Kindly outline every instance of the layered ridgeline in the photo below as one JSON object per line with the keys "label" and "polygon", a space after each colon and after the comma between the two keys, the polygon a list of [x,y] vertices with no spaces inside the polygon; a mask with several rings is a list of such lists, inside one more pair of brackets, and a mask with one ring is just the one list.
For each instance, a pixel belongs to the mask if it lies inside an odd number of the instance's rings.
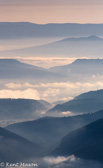
{"label": "layered ridgeline", "polygon": [[89,36],[87,37],[72,38],[68,38],[58,41],[57,41],[50,43],[38,46],[30,47],[19,49],[14,50],[2,51],[1,52],[2,55],[6,56],[10,55],[11,56],[18,56],[16,55],[23,56],[56,56],[65,56],[73,58],[84,57],[94,58],[98,58],[98,56],[102,58],[103,48],[103,38],[102,38],[95,36]]}
{"label": "layered ridgeline", "polygon": [[78,59],[76,60],[72,63],[67,65],[61,66],[57,66],[49,68],[50,71],[53,72],[64,74],[73,74],[80,75],[78,74],[85,75],[96,75],[101,74],[99,75],[103,74],[103,59]]}
{"label": "layered ridgeline", "polygon": [[43,118],[33,121],[18,123],[7,126],[6,129],[8,129],[8,130],[18,134],[19,135],[30,140],[38,143],[46,149],[43,150],[49,152],[52,150],[57,147],[63,137],[70,132],[74,130],[83,126],[101,118],[103,118],[103,110],[101,111],[89,114],[80,115],[71,117],[63,117],[59,118],[49,117]]}
{"label": "layered ridgeline", "polygon": [[7,129],[1,128],[0,129],[0,162],[12,162],[10,163],[19,162],[26,161],[31,158],[34,157],[40,156],[42,154],[40,154],[42,150],[41,146],[40,146],[36,143],[30,141],[18,135],[6,130]]}
{"label": "layered ridgeline", "polygon": [[59,104],[54,107],[48,111],[48,115],[50,115],[50,113],[55,115],[55,113],[59,113],[58,114],[63,112],[67,112],[67,115],[69,111],[70,113],[70,115],[82,113],[82,114],[84,113],[93,112],[103,109],[103,90],[98,90],[96,91],[92,91],[81,94],[73,99],[73,100],[67,102],[62,104]]}
{"label": "layered ridgeline", "polygon": [[61,80],[59,79],[64,78],[64,75],[61,75],[57,73],[54,73],[50,72],[47,70],[46,69],[31,65],[20,62],[14,59],[0,59],[0,79],[5,80],[17,80],[15,81],[20,80],[24,81],[23,80],[28,82],[29,81],[34,81],[34,82],[39,80],[40,81],[50,81]]}
{"label": "layered ridgeline", "polygon": [[[54,67],[47,69],[46,69],[28,64],[23,63],[14,59],[0,59],[0,79],[5,80],[11,80],[15,81],[19,80],[21,81],[32,82],[34,83],[38,81],[41,82],[52,82],[59,81],[57,82],[63,81],[67,81],[73,79],[79,80],[78,79],[76,76],[77,75],[81,75],[85,78],[86,75],[102,75],[103,73],[103,60],[101,59],[78,59],[73,62],[73,63],[63,66]],[[75,78],[74,76],[75,74]]]}
{"label": "layered ridgeline", "polygon": [[76,155],[76,156],[84,159],[95,160],[95,161],[97,160],[103,162],[103,129],[103,119],[100,119],[86,126],[76,130],[68,134],[62,139],[61,143],[57,149],[52,152],[52,155],[63,156],[68,156],[72,154]]}
{"label": "layered ridgeline", "polygon": [[[49,103],[43,100],[38,101],[40,100],[24,99],[0,99],[0,120],[13,120],[13,119],[17,120],[21,119],[19,120],[35,119],[40,117],[44,115],[47,110],[48,108],[49,110],[50,105]],[[48,105],[49,107],[46,106]]]}
{"label": "layered ridgeline", "polygon": [[64,24],[47,24],[43,25],[31,23],[25,22],[6,22],[1,22],[0,25],[0,39],[13,39],[24,38],[47,37],[59,37],[78,36],[76,37],[84,36],[88,36],[93,34],[101,36],[103,35],[103,24],[74,24],[70,23]]}

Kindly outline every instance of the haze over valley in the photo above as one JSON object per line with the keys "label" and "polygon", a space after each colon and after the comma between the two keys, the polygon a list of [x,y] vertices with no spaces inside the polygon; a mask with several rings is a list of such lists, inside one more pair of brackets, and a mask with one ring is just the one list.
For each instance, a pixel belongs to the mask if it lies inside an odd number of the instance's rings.
{"label": "haze over valley", "polygon": [[79,0],[54,0],[4,0],[0,0],[0,166],[5,168],[9,167],[28,168],[26,167],[51,168],[103,168],[103,82],[103,4],[102,0],[89,1]]}

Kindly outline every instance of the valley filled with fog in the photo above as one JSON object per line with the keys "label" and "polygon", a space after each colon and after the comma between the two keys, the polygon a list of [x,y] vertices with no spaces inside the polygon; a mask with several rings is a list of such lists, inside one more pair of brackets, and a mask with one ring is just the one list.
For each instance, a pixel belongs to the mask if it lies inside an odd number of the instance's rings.
{"label": "valley filled with fog", "polygon": [[37,164],[39,168],[102,168],[103,166],[103,116],[103,24],[74,24],[70,23],[64,24],[47,24],[43,25],[26,22],[0,22],[0,163],[4,162],[4,167],[6,167],[6,162],[13,163],[31,163]]}

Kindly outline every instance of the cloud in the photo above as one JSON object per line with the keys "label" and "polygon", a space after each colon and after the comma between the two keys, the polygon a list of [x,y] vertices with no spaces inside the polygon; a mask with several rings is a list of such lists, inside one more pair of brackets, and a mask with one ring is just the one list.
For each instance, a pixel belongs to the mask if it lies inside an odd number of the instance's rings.
{"label": "cloud", "polygon": [[0,90],[0,98],[11,98],[15,99],[19,98],[30,99],[34,99],[38,100],[39,98],[39,94],[37,90],[28,88],[29,89],[21,90],[12,90],[4,89]]}
{"label": "cloud", "polygon": [[60,156],[56,157],[48,157],[44,158],[44,162],[45,162],[51,165],[54,164],[58,164],[62,162],[69,160],[68,159],[72,160],[73,159],[74,161],[75,157],[73,156],[67,157],[63,157]]}
{"label": "cloud", "polygon": [[[24,58],[26,57],[22,58],[24,57],[21,58],[17,57],[14,58],[16,59],[20,58],[18,59],[23,62],[33,64],[31,65],[36,65],[41,67],[48,68],[55,66],[66,65],[71,63],[77,59],[78,58],[72,58],[62,57],[64,58],[60,57],[55,57],[51,56],[53,57],[34,57],[36,58],[32,57]],[[86,57],[81,57],[84,58]]]}
{"label": "cloud", "polygon": [[103,89],[103,76],[97,75],[98,76],[93,75],[93,76],[90,81],[88,78],[88,82],[63,82],[45,83],[34,84],[28,83],[9,83],[5,84],[4,89],[2,90],[0,90],[0,97],[10,97],[8,96],[12,97],[10,98],[17,97],[21,98],[20,97],[36,99],[44,99],[51,102],[54,102],[59,100],[64,101],[68,101],[72,99],[76,96],[82,93],[93,90],[102,89]]}
{"label": "cloud", "polygon": [[6,86],[6,87],[10,89],[15,89],[28,88],[33,88],[33,85],[29,83],[22,83],[24,84],[18,83],[9,83],[4,85]]}
{"label": "cloud", "polygon": [[[25,57],[25,56],[21,58],[20,56],[15,56],[11,57],[13,56],[9,57],[11,56],[7,57],[9,56],[5,57],[7,56],[3,57],[5,56],[0,56],[0,59],[3,59],[7,58],[12,59],[12,58],[22,62],[25,63],[30,64],[36,66],[42,67],[45,68],[49,68],[55,66],[63,66],[71,63],[76,60],[77,58],[73,57],[75,58],[71,58],[63,57],[65,58],[59,57],[61,58],[57,57]],[[0,50],[3,50],[2,46],[1,45]],[[82,57],[83,60],[83,58],[85,59],[88,57]],[[81,57],[77,57],[79,58],[78,59],[81,59]]]}
{"label": "cloud", "polygon": [[40,168],[41,166],[42,164],[42,168],[102,168],[103,166],[101,163],[94,161],[85,160],[78,158],[77,158],[73,155],[72,155],[68,157],[60,157],[62,156],[54,157],[47,157],[43,158],[39,165]]}

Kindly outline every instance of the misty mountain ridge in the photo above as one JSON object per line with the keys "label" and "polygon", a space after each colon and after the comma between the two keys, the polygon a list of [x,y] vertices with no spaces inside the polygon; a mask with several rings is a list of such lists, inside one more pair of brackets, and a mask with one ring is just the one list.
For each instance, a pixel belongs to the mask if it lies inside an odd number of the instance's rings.
{"label": "misty mountain ridge", "polygon": [[28,64],[22,63],[19,61],[12,59],[0,59],[0,79],[5,80],[14,80],[31,81],[49,81],[47,80],[51,81],[60,80],[62,78],[66,79],[65,78],[65,76],[60,74],[56,73],[49,72],[49,71],[43,68],[42,68]]}
{"label": "misty mountain ridge", "polygon": [[85,37],[83,37],[69,38],[64,39],[57,42],[67,42],[71,41],[69,42],[74,41],[79,41],[77,42],[82,41],[84,40],[85,42],[87,39],[87,41],[91,40],[89,41],[94,40],[92,41],[97,40],[103,40],[103,38],[93,35]]}
{"label": "misty mountain ridge", "polygon": [[59,104],[55,106],[47,112],[50,114],[50,113],[53,114],[54,112],[54,115],[57,111],[59,113],[63,112],[67,112],[69,111],[75,114],[84,113],[93,112],[98,111],[103,109],[103,88],[102,90],[92,91],[81,94],[78,96],[77,96],[72,100],[62,104]]}
{"label": "misty mountain ridge", "polygon": [[41,113],[47,111],[47,106],[43,106],[45,105],[36,100],[28,99],[0,99],[0,120],[7,120],[16,119],[14,120],[19,119],[35,119],[42,116],[43,114]]}
{"label": "misty mountain ridge", "polygon": [[84,159],[95,160],[103,162],[103,154],[102,156],[103,150],[103,118],[101,119],[96,121],[88,125],[78,129],[68,134],[62,139],[61,143],[57,149],[52,153],[52,155],[67,156],[73,154],[79,157]]}
{"label": "misty mountain ridge", "polygon": [[99,90],[86,92],[79,95],[74,98],[75,99],[83,99],[86,98],[84,99],[88,98],[86,99],[91,98],[97,98],[103,100],[103,89],[101,89]]}
{"label": "misty mountain ridge", "polygon": [[30,141],[20,136],[5,129],[0,127],[0,161],[3,162],[9,162],[13,163],[14,162],[26,161],[28,159],[32,157],[39,156],[40,156],[41,150],[42,150],[41,146],[40,146],[36,143]]}
{"label": "misty mountain ridge", "polygon": [[23,67],[21,68],[25,67],[23,68],[29,68],[27,69],[31,68],[41,70],[39,69],[44,70],[46,69],[39,67],[29,64],[24,63],[19,61],[15,59],[0,59],[0,67],[3,66],[9,66],[9,65],[13,67],[18,66]]}
{"label": "misty mountain ridge", "polygon": [[[64,55],[68,57],[68,54],[70,58],[73,57],[85,57],[98,58],[98,54],[102,59],[103,47],[102,49],[103,43],[103,39],[93,35],[91,36],[86,37],[72,38],[68,38],[50,43],[43,45],[38,46],[30,47],[19,49],[14,50],[2,51],[0,52],[3,56],[7,56],[9,55],[13,56],[17,56],[17,53],[20,56],[35,56],[33,55],[40,56],[64,56]],[[75,51],[74,49],[75,47]]]}
{"label": "misty mountain ridge", "polygon": [[69,73],[67,74],[80,74],[84,75],[83,74],[91,75],[98,74],[96,75],[101,74],[103,74],[103,59],[76,59],[75,61],[70,64],[62,66],[58,66],[52,67],[48,69],[49,71],[63,74]]}
{"label": "misty mountain ridge", "polygon": [[51,24],[47,24],[41,25],[43,24],[38,24],[26,22],[1,22],[0,25],[0,39],[6,39],[25,38],[42,37],[60,37],[77,36],[89,36],[93,34],[97,35],[98,36],[102,36],[103,34],[103,24],[77,24],[73,23],[55,24],[57,23]]}
{"label": "misty mountain ridge", "polygon": [[5,128],[7,129],[21,136],[21,135],[25,138],[30,139],[28,140],[36,142],[38,143],[42,145],[40,146],[44,146],[45,150],[43,150],[48,152],[52,150],[57,147],[63,137],[70,132],[76,129],[86,125],[101,118],[103,118],[103,110],[101,111],[100,111],[93,113],[81,115],[69,117],[62,117],[58,118],[50,117],[46,117],[33,121],[23,122],[9,125]]}

